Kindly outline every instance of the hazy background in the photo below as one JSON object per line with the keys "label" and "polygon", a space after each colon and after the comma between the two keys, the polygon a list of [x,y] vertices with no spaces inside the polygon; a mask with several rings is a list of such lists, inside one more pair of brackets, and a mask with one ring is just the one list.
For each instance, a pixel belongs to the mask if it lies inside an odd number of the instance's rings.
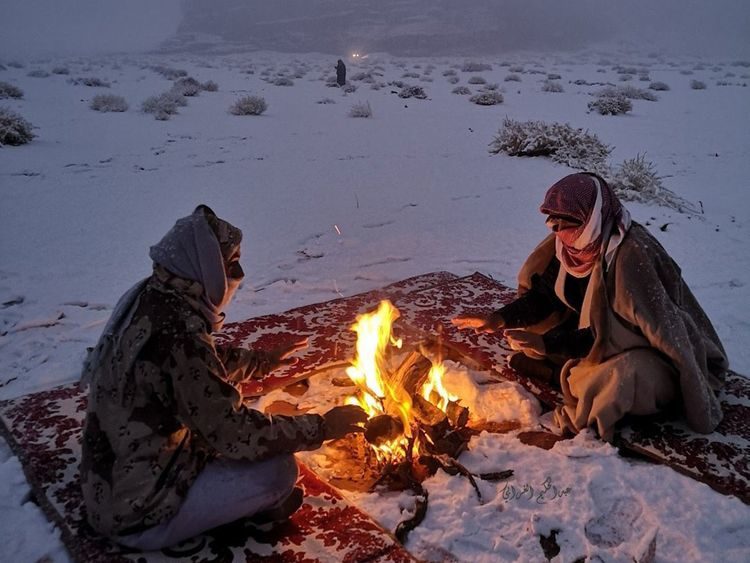
{"label": "hazy background", "polygon": [[234,48],[251,48],[298,52],[313,51],[343,55],[354,50],[365,52],[388,52],[395,55],[452,55],[491,54],[515,50],[573,50],[604,43],[650,51],[663,51],[712,56],[721,55],[737,57],[750,55],[750,0],[472,0],[465,2],[452,0],[25,0],[0,0],[0,57],[35,57],[56,54],[82,54],[150,50],[168,39],[168,50],[205,50],[216,47],[218,40],[230,42]]}

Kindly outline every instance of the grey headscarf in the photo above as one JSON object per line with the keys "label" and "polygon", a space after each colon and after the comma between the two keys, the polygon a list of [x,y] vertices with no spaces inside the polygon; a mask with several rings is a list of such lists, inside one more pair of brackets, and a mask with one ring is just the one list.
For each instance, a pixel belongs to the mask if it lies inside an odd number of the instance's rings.
{"label": "grey headscarf", "polygon": [[[239,249],[242,233],[239,229],[220,219],[207,206],[201,205],[190,215],[178,220],[171,230],[155,245],[151,247],[149,254],[155,265],[159,265],[180,278],[198,282],[205,288],[197,305],[214,332],[221,329],[225,316],[223,310],[229,302],[241,279],[227,278],[225,264]],[[83,385],[87,385],[101,360],[108,356],[124,329],[128,327],[139,302],[140,296],[150,278],[145,278],[134,285],[119,299],[97,345],[88,355],[85,361],[81,381]]]}

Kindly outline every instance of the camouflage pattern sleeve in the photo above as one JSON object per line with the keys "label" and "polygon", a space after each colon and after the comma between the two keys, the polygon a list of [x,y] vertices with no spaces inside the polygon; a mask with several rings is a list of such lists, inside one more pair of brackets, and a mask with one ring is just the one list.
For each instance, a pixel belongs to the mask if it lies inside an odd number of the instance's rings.
{"label": "camouflage pattern sleeve", "polygon": [[230,458],[257,460],[295,451],[315,449],[322,444],[325,434],[325,424],[322,416],[315,414],[293,416],[270,416],[242,405],[240,392],[227,380],[227,373],[217,353],[210,335],[199,332],[188,335],[174,344],[166,370],[171,378],[178,416],[185,425],[204,439],[218,452]]}
{"label": "camouflage pattern sleeve", "polygon": [[238,384],[250,379],[259,379],[265,376],[274,368],[271,359],[267,353],[262,351],[227,345],[216,346],[216,352],[225,369],[227,381],[233,384]]}

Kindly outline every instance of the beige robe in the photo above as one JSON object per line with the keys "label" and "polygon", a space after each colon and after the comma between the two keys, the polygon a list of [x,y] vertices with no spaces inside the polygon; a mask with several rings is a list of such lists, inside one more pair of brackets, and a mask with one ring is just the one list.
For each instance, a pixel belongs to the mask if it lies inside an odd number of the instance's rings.
{"label": "beige robe", "polygon": [[[715,393],[720,387],[728,364],[723,347],[711,323],[681,276],[680,269],[654,237],[642,226],[634,222],[606,273],[600,261],[593,269],[581,310],[579,328],[592,327],[595,342],[586,358],[567,360],[560,375],[565,404],[556,410],[557,423],[576,432],[594,425],[603,439],[611,440],[615,423],[627,414],[644,415],[658,412],[668,405],[678,402],[690,427],[697,432],[710,433],[722,419],[721,407]],[[549,235],[531,254],[519,273],[519,294],[531,288],[531,275],[543,272],[555,255],[555,235]],[[556,314],[530,329],[542,333],[562,322],[564,316]],[[562,290],[567,275],[561,267],[555,292],[565,303]]]}

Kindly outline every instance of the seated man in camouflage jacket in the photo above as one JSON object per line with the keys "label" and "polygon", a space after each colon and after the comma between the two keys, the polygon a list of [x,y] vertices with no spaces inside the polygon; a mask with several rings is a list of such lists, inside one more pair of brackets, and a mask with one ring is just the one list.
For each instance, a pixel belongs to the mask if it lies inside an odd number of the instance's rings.
{"label": "seated man in camouflage jacket", "polygon": [[82,380],[90,386],[80,471],[88,521],[94,529],[124,545],[146,550],[164,548],[206,530],[251,515],[278,514],[280,506],[292,511],[301,503],[300,490],[293,488],[298,474],[293,452],[318,448],[324,440],[342,437],[367,418],[361,408],[350,406],[335,407],[324,415],[270,416],[243,406],[238,383],[247,378],[261,375],[292,360],[286,358],[305,343],[267,353],[238,348],[215,347],[211,334],[222,326],[225,308],[244,275],[239,263],[241,231],[217,217],[207,206],[199,206],[193,214],[180,220],[149,253],[154,263],[153,274],[133,287],[120,299],[99,341],[87,359]]}

